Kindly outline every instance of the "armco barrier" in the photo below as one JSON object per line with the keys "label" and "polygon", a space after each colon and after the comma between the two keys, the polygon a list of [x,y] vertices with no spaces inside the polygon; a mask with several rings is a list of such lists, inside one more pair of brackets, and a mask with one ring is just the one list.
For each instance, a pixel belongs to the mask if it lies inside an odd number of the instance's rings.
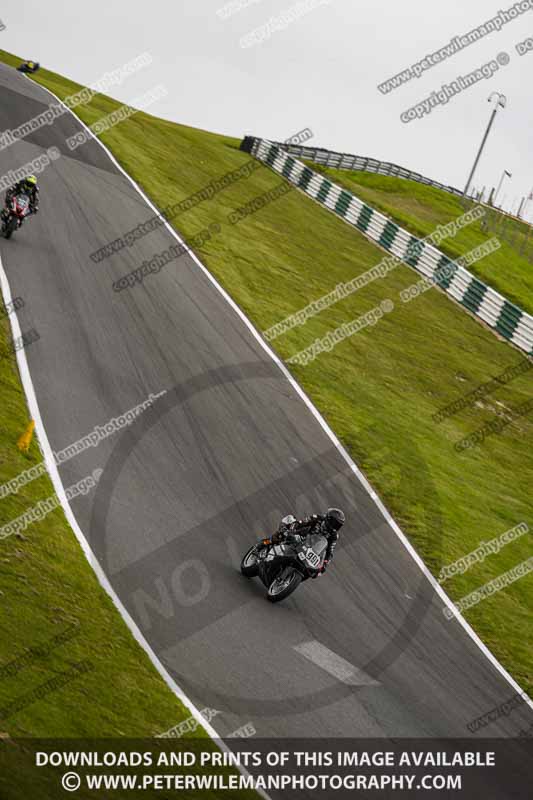
{"label": "armco barrier", "polygon": [[[364,156],[359,156],[312,146],[305,146],[288,141],[284,142],[272,142],[290,154],[307,161],[311,161],[321,166],[335,169],[364,172],[409,180],[445,191],[460,198],[464,197],[464,191],[428,178],[421,174],[392,163]],[[481,203],[485,207],[496,211],[502,216],[531,226],[531,223],[516,214],[488,204],[480,199],[482,192],[470,192],[465,196],[470,200],[474,200]],[[243,144],[248,140],[253,141],[254,137],[246,135]]]}
{"label": "armco barrier", "polygon": [[[386,162],[368,157],[353,155],[311,146],[304,146],[287,142],[271,142],[288,153],[296,156],[307,161],[312,161],[319,165],[336,169],[366,172],[410,180],[446,191],[459,197],[463,197],[463,191],[451,186],[446,185],[428,178],[416,172],[412,171],[390,162]],[[242,149],[248,149],[248,142],[253,142],[255,137],[245,136]],[[466,196],[473,198],[474,194]]]}
{"label": "armco barrier", "polygon": [[268,166],[306,194],[364,234],[392,254],[425,276],[431,278],[448,294],[503,337],[529,355],[533,355],[533,318],[475,277],[460,265],[454,262],[432,245],[410,234],[384,215],[370,207],[357,197],[311,169],[293,157],[277,144],[269,141],[246,136],[240,147]]}

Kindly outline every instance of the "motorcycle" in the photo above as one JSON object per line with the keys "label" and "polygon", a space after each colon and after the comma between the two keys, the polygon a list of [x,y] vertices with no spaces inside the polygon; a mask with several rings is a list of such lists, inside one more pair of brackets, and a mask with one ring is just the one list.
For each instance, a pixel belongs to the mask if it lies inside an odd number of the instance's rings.
{"label": "motorcycle", "polygon": [[249,548],[241,562],[241,572],[246,578],[259,577],[267,589],[267,598],[272,602],[279,602],[294,592],[302,581],[319,576],[323,570],[328,541],[322,534],[315,534],[305,537],[290,533],[280,542],[274,542],[270,539],[264,539]]}
{"label": "motorcycle", "polygon": [[30,214],[30,202],[29,198],[26,194],[22,193],[12,197],[7,207],[2,210],[1,215],[1,226],[0,233],[4,238],[9,239],[15,230],[20,227],[25,217]]}

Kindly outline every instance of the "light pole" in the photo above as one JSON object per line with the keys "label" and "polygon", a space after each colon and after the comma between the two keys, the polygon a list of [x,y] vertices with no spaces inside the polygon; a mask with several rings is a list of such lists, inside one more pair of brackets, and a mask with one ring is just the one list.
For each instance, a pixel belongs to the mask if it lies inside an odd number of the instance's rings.
{"label": "light pole", "polygon": [[494,204],[497,196],[501,188],[505,176],[512,177],[512,173],[506,170],[504,170],[500,179],[496,192],[495,192],[493,200]]}
{"label": "light pole", "polygon": [[476,169],[485,145],[490,131],[499,108],[505,108],[507,100],[505,95],[496,92],[492,92],[488,99],[488,103],[492,101],[493,97],[497,97],[497,100],[492,113],[479,149],[470,174],[462,196],[466,196],[474,175]]}

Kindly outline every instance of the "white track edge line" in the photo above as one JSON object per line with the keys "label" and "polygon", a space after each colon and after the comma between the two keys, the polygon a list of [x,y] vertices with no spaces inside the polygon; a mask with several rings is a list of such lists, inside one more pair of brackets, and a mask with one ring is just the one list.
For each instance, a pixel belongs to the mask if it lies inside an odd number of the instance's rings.
{"label": "white track edge line", "polygon": [[[81,529],[73,513],[62,482],[44,426],[31,377],[24,347],[16,352],[17,362],[30,414],[34,421],[39,442],[54,488],[63,508],[66,517],[77,539],[88,562],[93,569],[101,585],[109,596],[137,642],[148,656],[153,665],[168,687],[194,718],[224,752],[234,753],[214,728],[202,715],[166,669],[144,636],[113,588]],[[0,255],[0,288],[6,305],[13,300],[10,286]],[[13,312],[10,316],[10,321],[13,339],[22,335],[17,313]],[[263,789],[253,788],[255,792],[266,800],[273,800]],[[251,775],[242,765],[235,766],[245,777]],[[86,128],[92,136],[96,138],[83,122],[73,114],[76,120]],[[130,177],[120,168],[126,177],[135,185]],[[114,157],[104,148],[114,162]],[[61,103],[53,93],[46,89],[51,94]]]}
{"label": "white track edge line", "polygon": [[[100,583],[113,602],[131,632],[171,691],[191,713],[195,719],[216,742],[219,747],[227,752],[231,752],[214,728],[204,718],[162,664],[113,588],[84,535],[73,513],[62,482],[44,426],[31,377],[24,347],[16,352],[18,366],[31,418],[35,421],[35,425],[40,447],[55,490],[68,522],[80,544],[84,554]],[[6,304],[12,301],[12,296],[6,273],[0,256],[0,288]],[[17,315],[13,312],[10,316],[11,328],[14,339],[22,335]],[[271,800],[270,796],[258,789],[253,789],[267,800]],[[250,774],[243,768],[238,767],[244,775]]]}
{"label": "white track edge line", "polygon": [[[429,570],[368,481],[309,398],[276,354],[267,344],[255,327],[240,308],[186,244],[167,221],[165,226],[176,240],[182,244],[195,262],[240,318],[263,348],[280,369],[286,378],[305,403],[366,490],[398,537],[444,603],[452,610],[457,620],[494,667],[525,700],[526,704],[533,708],[533,701],[500,663],[461,614],[457,611],[453,603]],[[160,216],[160,212],[118,162],[110,151],[74,113],[71,109],[67,109],[101,146],[115,165],[143,198],[149,207]],[[41,87],[50,93],[58,102],[63,103],[54,93],[44,87]],[[147,649],[149,646],[139,630],[139,635],[145,642]],[[153,653],[154,662],[161,663]],[[124,609],[132,623],[136,627],[128,612]],[[169,680],[174,680],[168,675]],[[176,689],[180,692],[176,684]]]}

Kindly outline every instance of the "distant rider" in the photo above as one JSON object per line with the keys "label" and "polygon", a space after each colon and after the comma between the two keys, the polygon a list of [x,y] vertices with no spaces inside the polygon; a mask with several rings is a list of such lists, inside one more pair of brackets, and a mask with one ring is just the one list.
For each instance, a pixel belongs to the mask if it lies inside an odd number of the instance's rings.
{"label": "distant rider", "polygon": [[339,536],[339,532],[345,522],[345,514],[339,508],[329,508],[324,515],[314,514],[298,521],[293,515],[288,515],[282,519],[277,531],[272,535],[272,542],[276,544],[295,536],[306,537],[312,534],[321,534],[326,538],[328,543],[323,567],[321,571],[325,572],[327,565],[332,560]]}
{"label": "distant rider", "polygon": [[[37,178],[33,175],[29,175],[8,189],[6,193],[4,214],[9,208],[13,196],[25,193],[29,199],[29,205],[30,213],[33,214],[37,213],[39,206],[39,189],[37,185]],[[21,220],[19,226],[23,223]]]}

